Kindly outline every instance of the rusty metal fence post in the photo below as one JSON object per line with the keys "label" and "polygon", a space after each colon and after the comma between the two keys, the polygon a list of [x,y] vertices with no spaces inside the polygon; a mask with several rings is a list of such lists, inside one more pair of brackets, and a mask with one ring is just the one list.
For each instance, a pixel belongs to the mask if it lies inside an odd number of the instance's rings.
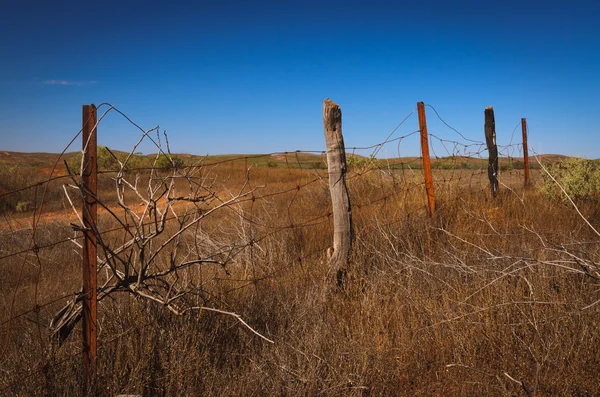
{"label": "rusty metal fence post", "polygon": [[430,216],[433,216],[435,211],[435,199],[430,156],[428,144],[428,135],[425,111],[423,102],[418,102],[417,105],[418,113],[421,144],[424,174],[426,190],[428,202],[428,207]]}
{"label": "rusty metal fence post", "polygon": [[527,125],[526,118],[522,118],[521,121],[522,129],[523,149],[524,171],[524,186],[527,187],[530,183],[530,178],[529,161],[528,154],[527,129]]}
{"label": "rusty metal fence post", "polygon": [[82,176],[83,202],[82,214],[84,229],[83,260],[82,259],[83,282],[82,324],[83,332],[83,362],[85,385],[87,387],[93,386],[96,378],[97,336],[97,243],[96,235],[97,229],[97,114],[96,106],[92,105],[83,105],[82,120],[83,126],[82,130],[83,168]]}

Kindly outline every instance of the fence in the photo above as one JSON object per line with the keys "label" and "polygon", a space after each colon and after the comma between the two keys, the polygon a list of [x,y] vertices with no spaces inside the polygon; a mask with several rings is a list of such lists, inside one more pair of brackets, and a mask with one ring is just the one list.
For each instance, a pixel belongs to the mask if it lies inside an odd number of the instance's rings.
{"label": "fence", "polygon": [[[48,372],[84,356],[83,372],[90,388],[94,387],[97,352],[134,331],[133,328],[98,341],[96,304],[120,292],[151,302],[177,315],[206,310],[231,316],[267,343],[272,342],[266,334],[223,305],[214,291],[224,295],[272,277],[291,268],[322,260],[326,256],[339,288],[344,288],[355,233],[365,233],[365,218],[374,207],[420,217],[435,216],[437,198],[461,192],[485,193],[488,175],[494,197],[502,187],[513,190],[530,183],[525,119],[521,119],[523,144],[496,145],[493,110],[486,108],[486,142],[468,138],[447,124],[433,107],[429,108],[457,139],[442,139],[438,133],[428,133],[424,103],[417,103],[418,128],[396,137],[401,128],[406,128],[414,110],[381,142],[363,148],[344,147],[340,107],[327,100],[323,111],[327,150],[295,151],[183,162],[170,152],[166,138],[163,146],[158,128],[144,130],[129,120],[141,138],[128,154],[104,152],[106,169],[95,170],[100,156],[95,136],[103,118],[112,112],[127,117],[111,105],[84,106],[82,135],[83,155],[77,172],[69,162],[60,163],[79,133],[63,151],[44,180],[0,193],[5,223],[1,234],[0,271],[3,275],[5,319],[1,324],[4,335],[0,363],[13,367],[0,375],[0,390],[8,392],[30,377],[37,380],[40,390],[48,391]],[[269,244],[295,244],[293,260],[274,269],[260,269],[258,258],[269,256]],[[422,157],[399,157],[403,143],[420,135]],[[135,151],[144,139],[155,143],[156,153],[145,165]],[[308,233],[323,230],[333,238],[304,245]],[[397,145],[398,158],[382,159],[377,156],[386,145]],[[83,345],[72,332],[82,320]],[[200,268],[198,281],[185,272],[192,268]],[[25,216],[13,213],[8,207],[20,205]],[[388,224],[401,221],[401,217],[390,217]],[[136,327],[143,328],[154,324],[151,320]],[[522,161],[512,155],[522,150]],[[52,266],[66,272],[57,275]],[[83,284],[78,280],[83,268]]]}

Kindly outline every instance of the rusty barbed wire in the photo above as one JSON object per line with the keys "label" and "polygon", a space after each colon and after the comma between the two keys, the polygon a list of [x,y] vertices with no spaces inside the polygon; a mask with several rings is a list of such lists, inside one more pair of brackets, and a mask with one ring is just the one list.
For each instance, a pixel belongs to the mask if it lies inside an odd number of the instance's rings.
{"label": "rusty barbed wire", "polygon": [[[232,259],[249,249],[251,265],[255,266],[258,244],[285,231],[318,227],[333,221],[330,203],[322,208],[315,208],[316,214],[293,214],[293,206],[306,200],[305,194],[326,193],[328,173],[325,167],[324,150],[294,150],[239,156],[211,161],[206,157],[192,163],[175,167],[173,174],[160,176],[163,181],[183,179],[201,186],[204,176],[190,173],[199,169],[212,168],[227,172],[218,167],[229,164],[233,166],[245,162],[239,174],[249,182],[248,190],[253,194],[241,196],[231,204],[223,207],[237,216],[249,230],[246,239],[217,248],[206,260],[225,254]],[[0,256],[0,261],[24,255],[8,316],[0,325],[7,328],[0,361],[5,357],[10,341],[12,322],[31,313],[36,313],[37,337],[40,343],[39,354],[43,369],[26,374],[16,374],[1,391],[9,390],[14,383],[36,375],[51,367],[61,365],[82,352],[76,352],[73,357],[50,363],[43,356],[44,344],[39,313],[42,309],[79,294],[79,292],[62,295],[43,303],[38,302],[39,287],[45,260],[39,252],[66,243],[74,243],[83,238],[81,231],[70,237],[38,245],[37,236],[41,225],[47,193],[51,183],[70,178],[77,186],[76,175],[54,175],[67,150],[81,134],[81,129],[60,154],[46,180],[0,194],[0,198],[32,189],[44,188],[39,201],[35,191],[29,247]],[[363,183],[378,186],[380,194],[367,197],[359,195],[353,205],[357,211],[387,203],[402,197],[411,189],[424,188],[425,184],[416,171],[420,171],[421,157],[386,159],[376,158],[385,145],[397,144],[399,154],[405,141],[417,134],[420,130],[414,130],[401,136],[393,137],[400,127],[414,114],[414,109],[390,132],[382,142],[366,146],[347,146],[345,150],[366,163],[349,167],[348,181],[357,185]],[[447,139],[437,132],[429,134],[430,139],[435,140],[447,155],[439,157],[435,152],[436,145],[432,145],[436,160],[444,159],[454,166],[448,176],[441,171],[435,183],[448,185],[468,179],[470,190],[472,180],[486,176],[487,170],[483,155],[487,148],[485,142],[470,139],[446,122],[432,105],[428,105],[444,125],[460,136],[460,140]],[[290,176],[298,179],[294,182],[287,181],[287,186],[271,188],[268,184],[259,189],[252,185],[254,170],[261,167],[268,168],[268,164],[252,165],[253,161],[282,156]],[[299,256],[289,263],[280,263],[264,274],[238,281],[242,284],[223,291],[227,294],[281,274],[297,264],[312,259],[322,258],[330,242],[322,241],[319,246]],[[22,272],[31,252],[37,267],[34,286],[33,308],[13,314],[14,299],[19,291]],[[141,139],[149,139],[155,146],[159,155],[172,156],[166,140],[166,151],[161,148],[159,127],[145,130],[131,120],[127,115],[109,103],[102,103],[98,108],[106,108],[94,127],[98,126],[104,117],[113,111],[121,115],[143,134]],[[259,205],[265,206],[275,199],[285,200],[285,216],[274,220],[261,218]],[[119,170],[101,169],[98,174],[117,174],[117,179],[125,172],[157,172],[155,162],[152,166],[127,168],[122,163]],[[100,241],[111,233],[127,231],[136,227],[124,222],[117,227],[97,231]],[[133,329],[150,325],[142,324],[99,344],[99,349],[120,339]],[[98,202],[107,209],[106,217],[111,219],[117,217],[110,204],[97,197]],[[512,136],[508,146],[497,145],[501,154],[523,147],[512,143]],[[482,160],[471,165],[474,168],[456,169],[456,165],[465,160]],[[182,222],[177,214],[164,217],[164,222]],[[356,151],[373,150],[369,157],[359,156]],[[403,219],[392,219],[381,226],[393,226]],[[155,222],[141,222],[140,227],[152,227]],[[313,158],[301,158],[303,154],[318,155]],[[157,132],[157,140],[150,136],[152,132]],[[72,225],[65,225],[67,229],[78,229]],[[176,200],[167,196],[165,200]],[[406,171],[414,174],[407,176]]]}

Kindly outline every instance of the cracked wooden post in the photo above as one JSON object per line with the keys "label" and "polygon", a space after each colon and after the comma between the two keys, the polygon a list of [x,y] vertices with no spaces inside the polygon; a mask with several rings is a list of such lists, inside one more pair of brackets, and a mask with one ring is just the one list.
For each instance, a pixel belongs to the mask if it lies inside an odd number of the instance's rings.
{"label": "cracked wooden post", "polygon": [[528,156],[527,127],[527,123],[525,118],[521,118],[522,129],[523,149],[524,171],[524,187],[528,187],[530,183],[530,179],[529,160]]}
{"label": "cracked wooden post", "polygon": [[337,283],[338,287],[344,288],[354,236],[350,199],[346,183],[346,175],[347,167],[345,149],[342,131],[342,113],[339,106],[328,98],[324,100],[323,111],[324,131],[326,143],[329,182],[332,204],[334,223],[333,252],[329,261],[329,269],[336,269]]}
{"label": "cracked wooden post", "polygon": [[97,225],[97,126],[97,108],[93,105],[83,105],[82,120],[83,126],[82,130],[83,166],[82,178],[83,202],[82,215],[84,227],[83,260],[82,258],[83,282],[82,319],[83,339],[83,350],[84,384],[86,391],[94,387],[96,377],[97,337],[97,243],[96,235]]}
{"label": "cracked wooden post", "polygon": [[487,147],[489,154],[488,177],[489,178],[492,195],[494,198],[498,193],[498,152],[496,142],[496,136],[494,110],[492,106],[488,106],[485,110],[485,118],[484,129]]}
{"label": "cracked wooden post", "polygon": [[422,154],[426,191],[428,202],[428,207],[430,216],[433,217],[435,210],[435,199],[430,156],[428,145],[428,132],[426,122],[426,116],[423,102],[418,102],[417,105],[418,114]]}

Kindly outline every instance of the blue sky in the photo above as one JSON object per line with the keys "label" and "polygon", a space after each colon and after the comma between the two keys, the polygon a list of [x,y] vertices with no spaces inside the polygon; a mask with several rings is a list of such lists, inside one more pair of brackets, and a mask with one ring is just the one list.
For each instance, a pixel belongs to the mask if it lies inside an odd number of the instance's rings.
{"label": "blue sky", "polygon": [[[498,144],[507,145],[522,116],[529,121],[530,147],[539,153],[558,153],[600,158],[598,105],[600,100],[600,4],[597,0],[553,1],[424,1],[420,2],[382,1],[194,1],[132,1],[84,3],[67,0],[59,2],[39,1],[11,1],[1,7],[0,23],[0,150],[60,152],[81,126],[81,104],[110,102],[147,130],[157,125],[167,131],[172,151],[198,154],[255,153],[302,150],[323,150],[322,103],[328,96],[342,107],[346,146],[369,146],[383,141],[403,118],[415,108],[417,100],[433,105],[446,122],[472,140],[483,141],[483,110],[490,105],[495,107]],[[99,143],[120,150],[130,150],[140,133],[111,112],[99,127]],[[382,148],[381,156],[418,155],[418,136]],[[429,132],[445,139],[469,143],[439,122],[431,109],[427,109]],[[419,128],[415,113],[392,137],[405,135]],[[433,144],[437,155],[445,155],[444,149]],[[520,143],[520,127],[512,142]],[[147,144],[140,151],[154,152]]]}

